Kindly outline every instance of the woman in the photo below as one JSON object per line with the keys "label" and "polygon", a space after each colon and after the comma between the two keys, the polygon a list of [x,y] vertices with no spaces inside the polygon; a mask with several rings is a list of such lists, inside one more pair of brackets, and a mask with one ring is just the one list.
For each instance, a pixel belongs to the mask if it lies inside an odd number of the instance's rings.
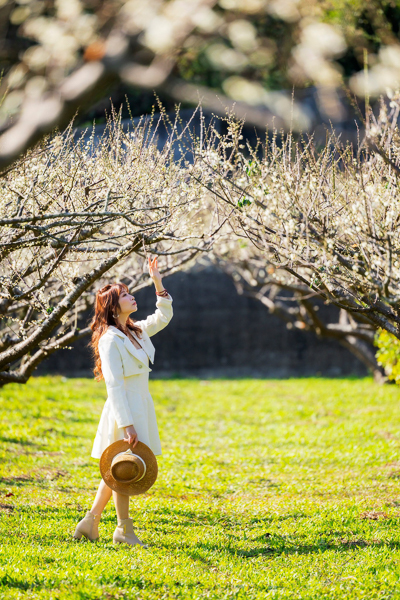
{"label": "woman", "polygon": [[[172,318],[172,298],[163,287],[156,256],[152,262],[149,257],[149,273],[155,285],[157,300],[155,313],[141,321],[133,321],[129,315],[137,310],[135,298],[130,294],[126,285],[121,283],[108,284],[96,293],[95,314],[91,323],[92,335],[91,345],[95,360],[94,374],[97,381],[104,378],[108,396],[101,415],[91,454],[93,458],[99,459],[104,449],[114,442],[122,439],[132,444],[132,449],[140,441],[148,445],[155,455],[161,455],[161,448],[153,402],[148,387],[149,369],[149,357],[152,363],[154,359],[154,347],[149,338],[165,327]],[[92,540],[98,539],[98,524],[102,513],[112,494],[116,509],[118,523],[112,540],[132,545],[139,544],[144,546],[134,532],[132,520],[129,516],[129,496],[122,495],[113,491],[101,480],[91,509],[77,525],[74,537],[80,539],[83,535]]]}

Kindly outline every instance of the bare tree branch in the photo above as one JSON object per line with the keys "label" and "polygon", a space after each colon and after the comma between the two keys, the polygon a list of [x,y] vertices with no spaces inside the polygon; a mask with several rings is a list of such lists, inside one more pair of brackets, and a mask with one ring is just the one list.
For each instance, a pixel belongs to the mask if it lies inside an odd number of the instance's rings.
{"label": "bare tree branch", "polygon": [[[32,148],[31,159],[17,164],[1,180],[0,226],[1,238],[0,312],[3,318],[0,327],[0,371],[7,374],[0,377],[0,381],[26,381],[48,350],[52,352],[75,337],[77,319],[93,303],[96,286],[108,279],[131,281],[142,287],[150,282],[144,273],[145,256],[150,251],[164,259],[160,265],[162,272],[171,273],[190,263],[199,253],[208,252],[227,219],[214,219],[215,210],[206,191],[189,177],[183,159],[171,161],[170,150],[177,134],[176,129],[170,129],[165,148],[158,149],[147,124],[132,125],[132,136],[123,129],[119,114],[108,121],[108,133],[94,144],[88,144],[81,138],[76,138],[67,132],[49,138],[40,152]],[[195,155],[198,141],[188,129],[185,137]]]}

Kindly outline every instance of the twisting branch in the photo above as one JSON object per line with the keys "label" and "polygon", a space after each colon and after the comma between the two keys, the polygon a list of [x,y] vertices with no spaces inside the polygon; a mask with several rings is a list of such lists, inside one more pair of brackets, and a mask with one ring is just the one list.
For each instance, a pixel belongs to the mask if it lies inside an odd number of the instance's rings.
{"label": "twisting branch", "polygon": [[[376,361],[373,345],[376,328],[357,317],[350,316],[345,310],[341,309],[337,312],[337,321],[332,321],[332,310],[326,315],[321,302],[317,303],[319,296],[314,293],[310,293],[310,289],[289,278],[284,270],[279,271],[273,280],[259,257],[248,254],[246,258],[239,259],[235,252],[231,251],[225,254],[223,258],[217,256],[216,252],[219,248],[215,248],[212,255],[215,265],[230,276],[239,294],[245,295],[258,300],[267,308],[269,312],[285,322],[287,327],[303,331],[312,331],[320,338],[335,340],[355,355],[373,375],[375,380],[380,383],[386,381],[384,373]],[[270,273],[277,272],[269,266]]]}
{"label": "twisting branch", "polygon": [[[220,219],[208,196],[201,186],[188,178],[183,158],[172,162],[169,150],[177,137],[176,129],[170,129],[165,148],[157,149],[149,124],[132,125],[131,132],[122,127],[120,116],[115,114],[108,121],[107,132],[97,144],[87,144],[83,138],[77,139],[67,131],[48,139],[39,152],[34,147],[31,157],[11,170],[1,179],[0,228],[1,235],[0,250],[0,312],[3,318],[0,327],[0,385],[12,381],[25,382],[39,363],[51,352],[89,332],[87,328],[82,332],[77,329],[77,320],[93,302],[96,287],[111,279],[133,282],[140,287],[150,283],[142,268],[146,261],[142,253],[153,252],[163,258],[160,266],[165,273],[174,272],[194,259],[198,254],[209,251],[227,218]],[[186,140],[195,155],[198,143],[187,128]]]}
{"label": "twisting branch", "polygon": [[[397,309],[400,299],[400,211],[398,199],[399,138],[396,125],[400,109],[400,95],[395,95],[389,109],[383,102],[379,118],[371,119],[374,144],[361,142],[358,152],[349,145],[343,146],[333,132],[325,146],[319,149],[314,147],[312,138],[296,141],[291,134],[281,137],[280,144],[276,144],[276,132],[258,150],[248,145],[244,150],[241,143],[241,124],[230,119],[227,134],[219,138],[218,143],[197,155],[190,174],[212,193],[221,215],[231,214],[225,236],[227,240],[232,233],[264,263],[264,267],[272,266],[271,284],[282,271],[325,301],[370,325],[372,329],[383,328],[400,339],[400,315]],[[372,139],[372,132],[367,129],[366,140]],[[329,328],[329,336],[338,332]]]}

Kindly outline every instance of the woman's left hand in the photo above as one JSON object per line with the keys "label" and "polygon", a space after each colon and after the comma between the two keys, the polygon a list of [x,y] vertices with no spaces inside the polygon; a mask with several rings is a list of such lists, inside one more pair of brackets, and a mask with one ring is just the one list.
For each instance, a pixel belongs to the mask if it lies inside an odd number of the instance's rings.
{"label": "woman's left hand", "polygon": [[157,261],[157,255],[152,261],[150,257],[148,257],[149,274],[154,283],[159,282],[161,282],[161,274],[159,273]]}

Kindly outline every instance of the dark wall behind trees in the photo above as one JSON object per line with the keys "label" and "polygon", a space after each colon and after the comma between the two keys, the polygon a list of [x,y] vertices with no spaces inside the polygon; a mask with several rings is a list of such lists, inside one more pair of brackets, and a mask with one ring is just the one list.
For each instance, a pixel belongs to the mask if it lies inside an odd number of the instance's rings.
{"label": "dark wall behind trees", "polygon": [[[166,329],[158,333],[152,340],[156,348],[152,376],[196,376],[200,377],[219,376],[252,376],[279,377],[317,375],[335,376],[355,374],[366,375],[366,369],[354,356],[336,342],[320,340],[312,333],[288,330],[284,324],[257,301],[237,294],[231,279],[212,267],[203,268],[199,266],[188,272],[177,273],[165,279],[164,284],[173,297],[174,317]],[[91,376],[92,362],[86,340],[76,343],[73,350],[61,350],[42,363],[35,374],[58,373],[67,376]],[[142,289],[135,295],[138,303],[137,319],[142,319],[155,310],[155,295],[153,287]],[[322,307],[321,310],[336,311],[331,307]],[[92,317],[89,313],[86,322]]]}

